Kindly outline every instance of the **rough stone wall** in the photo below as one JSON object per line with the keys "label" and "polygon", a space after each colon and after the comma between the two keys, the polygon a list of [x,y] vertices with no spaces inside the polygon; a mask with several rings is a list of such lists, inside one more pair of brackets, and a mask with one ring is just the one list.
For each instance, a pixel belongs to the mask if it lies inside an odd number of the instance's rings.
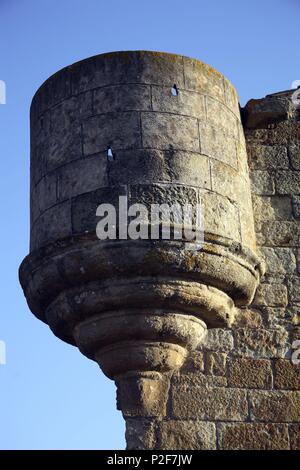
{"label": "rough stone wall", "polygon": [[155,418],[138,419],[132,417],[127,419],[127,448],[199,449],[300,449],[300,366],[291,363],[292,344],[295,339],[300,339],[300,314],[299,310],[300,294],[300,196],[300,142],[299,123],[291,108],[290,93],[273,95],[262,100],[251,100],[244,110],[245,130],[252,187],[252,195],[258,248],[266,263],[266,273],[250,307],[240,310],[235,324],[232,329],[209,329],[206,344],[191,356],[180,372],[172,375],[166,411]]}

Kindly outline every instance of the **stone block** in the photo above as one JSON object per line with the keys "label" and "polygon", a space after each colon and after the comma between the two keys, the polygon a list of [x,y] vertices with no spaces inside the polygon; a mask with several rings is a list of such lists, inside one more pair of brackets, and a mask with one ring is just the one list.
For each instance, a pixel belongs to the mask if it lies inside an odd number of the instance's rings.
{"label": "stone block", "polygon": [[46,170],[48,172],[60,166],[82,157],[82,146],[81,125],[77,122],[73,122],[67,129],[61,128],[51,134],[49,138],[42,143],[41,147],[37,149],[39,155],[43,154]]}
{"label": "stone block", "polygon": [[169,383],[169,379],[167,375],[160,374],[157,372],[149,372],[133,374],[130,373],[126,376],[122,376],[116,380],[117,388],[117,408],[122,411],[123,417],[147,417],[164,416],[166,413],[166,406],[168,395]]}
{"label": "stone block", "polygon": [[267,171],[263,170],[255,170],[250,173],[251,180],[251,184],[253,193],[257,195],[271,195],[275,194],[275,184],[273,176]]}
{"label": "stone block", "polygon": [[250,168],[259,170],[282,169],[289,169],[289,162],[288,158],[287,149],[285,146],[277,145],[272,146],[262,145],[251,145],[249,158],[250,162]]}
{"label": "stone block", "polygon": [[150,148],[154,148],[164,150],[182,150],[194,152],[199,152],[199,136],[197,119],[189,117],[165,113],[150,112],[148,113],[144,112],[141,114],[142,126],[142,135],[143,147]]}
{"label": "stone block", "polygon": [[223,130],[212,126],[207,123],[199,121],[200,145],[201,153],[210,157],[212,157],[225,163],[232,166],[233,168],[237,168],[237,151],[236,142],[234,138],[230,136]]}
{"label": "stone block", "polygon": [[277,307],[284,306],[288,305],[287,291],[287,287],[283,285],[279,284],[260,284],[257,289],[253,303],[254,306],[279,306]]}
{"label": "stone block", "polygon": [[296,424],[292,424],[291,426],[290,424],[290,436],[291,450],[300,450],[300,425]]}
{"label": "stone block", "polygon": [[251,420],[273,422],[300,422],[300,391],[249,391],[250,411]]}
{"label": "stone block", "polygon": [[235,139],[239,139],[239,134],[238,119],[228,107],[223,105],[218,101],[212,98],[207,96],[206,98],[207,118],[208,122],[210,122],[214,128],[218,129],[222,128],[227,134],[232,135]]}
{"label": "stone block", "polygon": [[207,192],[201,195],[201,199],[204,207],[204,230],[209,233],[221,235],[221,236],[231,238],[237,241],[241,241],[239,215],[237,206],[227,198],[216,193],[212,192]]}
{"label": "stone block", "polygon": [[32,228],[30,243],[30,249],[32,251],[51,242],[64,238],[72,234],[71,215],[71,205],[69,200],[62,203],[57,204],[46,211],[38,218]]}
{"label": "stone block", "polygon": [[57,170],[58,191],[57,191],[59,200],[63,200],[85,193],[87,193],[108,185],[107,170],[108,164],[106,154],[103,153],[98,155],[87,157],[85,158],[64,166]]}
{"label": "stone block", "polygon": [[170,87],[160,87],[152,86],[152,101],[153,111],[174,113],[180,115],[184,115],[205,120],[206,116],[204,96],[198,93],[182,89],[178,89],[177,97],[173,95]]}
{"label": "stone block", "polygon": [[94,114],[100,114],[113,112],[136,111],[151,111],[151,99],[150,86],[135,84],[129,85],[123,84],[125,85],[111,86],[96,89],[94,92],[94,99],[93,104]]}
{"label": "stone block", "polygon": [[75,97],[71,97],[63,101],[51,109],[51,128],[54,133],[58,132],[60,133],[63,129],[67,129],[69,126],[82,121],[92,115],[92,92],[87,92],[79,95]]}
{"label": "stone block", "polygon": [[162,85],[172,87],[175,83],[179,88],[184,86],[184,79],[182,57],[171,54],[163,54],[158,52],[138,51],[132,51],[128,52],[124,51],[119,53],[107,54],[96,56],[86,61],[79,62],[70,67],[72,75],[72,92],[75,94],[88,90],[109,85],[115,85],[137,83]]}
{"label": "stone block", "polygon": [[288,426],[283,424],[263,423],[220,423],[219,428],[219,441],[220,449],[225,450],[289,450],[289,443]]}
{"label": "stone block", "polygon": [[288,335],[285,329],[281,328],[274,330],[269,330],[261,328],[259,329],[237,329],[234,331],[235,341],[235,346],[234,353],[237,355],[246,355],[250,357],[261,358],[284,357],[289,348],[288,343]]}
{"label": "stone block", "polygon": [[275,274],[275,275],[291,273],[295,272],[296,268],[296,260],[295,255],[291,249],[287,248],[278,248],[260,247],[259,251],[261,255],[264,259],[266,264],[266,273],[269,274]]}
{"label": "stone block", "polygon": [[265,222],[262,227],[262,232],[264,239],[264,243],[269,246],[282,247],[298,247],[300,243],[300,227],[298,223],[293,221],[271,221],[269,222]]}
{"label": "stone block", "polygon": [[227,378],[224,376],[210,376],[204,373],[198,371],[190,372],[186,372],[182,370],[180,373],[175,373],[172,378],[172,383],[177,386],[192,387],[209,387],[207,386],[216,387],[227,387]]}
{"label": "stone block", "polygon": [[125,436],[127,445],[126,450],[149,450],[154,449],[156,440],[155,433],[155,426],[154,422],[150,419],[136,418],[126,418],[126,431]]}
{"label": "stone block", "polygon": [[76,234],[88,232],[92,232],[96,233],[96,226],[100,219],[96,214],[97,207],[101,204],[106,203],[112,204],[116,208],[117,220],[118,221],[119,196],[127,196],[127,189],[124,185],[119,187],[111,187],[101,188],[94,191],[77,196],[72,201],[72,221],[73,233]]}
{"label": "stone block", "polygon": [[68,66],[58,73],[53,75],[43,84],[42,88],[38,90],[33,99],[31,107],[31,116],[34,120],[38,119],[43,112],[58,103],[71,96],[71,81],[70,72]]}
{"label": "stone block", "polygon": [[172,412],[174,416],[179,419],[188,419],[219,420],[233,421],[244,420],[248,414],[248,407],[246,395],[246,391],[238,389],[229,389],[221,387],[191,387],[187,388],[183,386],[174,386],[171,390],[172,396]]}
{"label": "stone block", "polygon": [[106,150],[110,146],[113,152],[119,149],[124,149],[141,148],[141,137],[139,113],[135,112],[126,112],[122,113],[109,113],[102,115],[94,116],[83,122],[83,147],[84,155],[88,155],[98,153]]}
{"label": "stone block", "polygon": [[216,432],[214,423],[197,421],[191,421],[171,420],[169,421],[162,421],[159,425],[159,449],[166,450],[211,450],[216,449]]}
{"label": "stone block", "polygon": [[206,340],[203,344],[202,348],[206,350],[214,351],[227,352],[233,349],[234,345],[232,331],[221,328],[211,328],[213,329],[208,329],[207,334]]}
{"label": "stone block", "polygon": [[190,352],[185,362],[180,370],[181,373],[185,374],[189,372],[196,372],[198,371],[203,372],[204,370],[204,356],[203,352],[197,351],[194,351]]}
{"label": "stone block", "polygon": [[224,376],[226,372],[226,366],[227,354],[219,352],[207,352],[206,355],[206,373],[209,375]]}
{"label": "stone block", "polygon": [[225,103],[224,83],[222,75],[211,67],[204,63],[199,61],[196,61],[187,57],[183,57],[184,70],[185,80],[185,85],[186,89],[191,90],[197,91],[203,94],[208,94],[218,99]]}
{"label": "stone block", "polygon": [[276,190],[278,194],[288,194],[290,195],[295,194],[299,194],[300,192],[300,172],[298,171],[286,171],[282,170],[277,172],[276,177]]}
{"label": "stone block", "polygon": [[228,385],[231,387],[247,388],[270,389],[272,385],[272,374],[271,361],[264,359],[255,359],[247,357],[242,358],[233,358],[228,361]]}
{"label": "stone block", "polygon": [[275,377],[274,384],[275,388],[279,389],[300,390],[300,365],[292,364],[291,360],[281,359],[277,359],[275,362]]}
{"label": "stone block", "polygon": [[239,308],[241,309],[237,309],[238,314],[235,320],[234,326],[240,328],[260,328],[262,325],[263,319],[262,321],[262,316],[260,310],[253,309],[247,308]]}
{"label": "stone block", "polygon": [[300,217],[300,196],[292,196],[292,200],[293,214],[296,219],[299,219]]}
{"label": "stone block", "polygon": [[300,145],[298,144],[293,144],[289,146],[289,154],[292,168],[295,170],[300,170]]}

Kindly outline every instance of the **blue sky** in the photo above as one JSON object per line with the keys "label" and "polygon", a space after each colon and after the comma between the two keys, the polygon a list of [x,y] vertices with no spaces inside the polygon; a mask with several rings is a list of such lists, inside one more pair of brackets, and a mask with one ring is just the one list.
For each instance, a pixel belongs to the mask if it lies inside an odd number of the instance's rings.
{"label": "blue sky", "polygon": [[243,105],[249,99],[290,88],[291,83],[300,78],[298,45],[299,39],[300,0],[180,0],[0,0],[0,79],[5,81],[7,89],[7,103],[0,106],[1,224],[1,277],[0,340],[5,341],[7,350],[7,364],[0,367],[0,449],[121,449],[125,447],[123,419],[115,407],[115,386],[100,371],[96,364],[82,356],[77,350],[54,337],[47,327],[30,313],[18,282],[17,272],[20,262],[28,252],[29,234],[29,107],[32,96],[41,83],[50,75],[66,65],[95,54],[117,50],[147,49],[178,53],[201,59],[216,68],[231,80],[237,89]]}

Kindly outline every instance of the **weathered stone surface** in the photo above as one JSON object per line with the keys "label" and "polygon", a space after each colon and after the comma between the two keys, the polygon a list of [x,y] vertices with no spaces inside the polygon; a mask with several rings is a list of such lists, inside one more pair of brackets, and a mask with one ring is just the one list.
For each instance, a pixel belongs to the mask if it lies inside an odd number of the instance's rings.
{"label": "weathered stone surface", "polygon": [[275,373],[274,386],[279,389],[283,389],[298,390],[300,389],[300,365],[293,364],[291,360],[277,359],[275,362]]}
{"label": "weathered stone surface", "polygon": [[220,449],[225,450],[288,450],[289,448],[288,426],[283,424],[247,423],[221,424],[219,425],[220,441]]}
{"label": "weathered stone surface", "polygon": [[293,194],[292,199],[293,214],[296,219],[299,219],[300,217],[300,196],[294,196]]}
{"label": "weathered stone surface", "polygon": [[256,170],[251,173],[251,178],[252,190],[254,194],[259,195],[271,195],[275,194],[275,183],[273,178],[272,175],[270,175],[268,171],[264,170]]}
{"label": "weathered stone surface", "polygon": [[204,387],[206,388],[198,387],[194,388],[192,387],[187,388],[183,386],[173,386],[172,391],[172,410],[174,417],[181,419],[193,419],[197,418],[207,420],[222,420],[231,421],[244,420],[248,414],[248,407],[245,390],[235,389]]}
{"label": "weathered stone surface", "polygon": [[111,204],[115,207],[118,215],[119,196],[127,196],[127,189],[124,185],[119,187],[107,187],[79,195],[72,201],[72,225],[74,233],[83,233],[89,231],[96,233],[96,226],[100,219],[96,214],[97,207],[101,204]]}
{"label": "weathered stone surface", "polygon": [[136,111],[147,111],[151,109],[151,93],[150,86],[135,84],[130,85],[123,85],[99,88],[94,91],[94,96],[93,105],[95,114],[100,114],[113,112]]}
{"label": "weathered stone surface", "polygon": [[287,196],[270,196],[272,197],[252,195],[253,207],[255,222],[256,230],[261,231],[263,224],[269,221],[280,220],[292,220],[292,209],[291,198]]}
{"label": "weathered stone surface", "polygon": [[269,360],[248,358],[250,357],[245,357],[243,358],[233,358],[229,360],[227,365],[228,373],[228,385],[232,387],[268,389],[272,387],[272,372],[271,363]]}
{"label": "weathered stone surface", "polygon": [[72,90],[74,94],[80,93],[86,90],[92,89],[108,85],[114,85],[136,83],[162,85],[171,87],[175,83],[179,88],[184,86],[184,78],[182,57],[178,55],[147,51],[114,52],[112,53],[102,54],[74,64],[69,68],[72,75]]}
{"label": "weathered stone surface", "polygon": [[126,432],[125,436],[127,445],[126,450],[150,450],[154,448],[156,442],[155,431],[155,423],[151,419],[133,418],[126,418]]}
{"label": "weathered stone surface", "polygon": [[140,118],[138,112],[127,112],[123,113],[112,113],[94,116],[83,122],[83,152],[85,156],[105,151],[110,146],[114,152],[120,149],[124,149],[141,148],[141,141]]}
{"label": "weathered stone surface", "polygon": [[298,144],[293,144],[289,146],[289,155],[291,163],[292,166],[294,170],[300,170],[300,145]]}
{"label": "weathered stone surface", "polygon": [[216,351],[224,351],[224,352],[232,350],[234,346],[232,331],[219,328],[214,328],[208,330],[206,339],[202,347],[207,350]]}
{"label": "weathered stone surface", "polygon": [[287,151],[287,147],[277,145],[273,146],[257,145],[252,145],[250,148],[250,153],[249,158],[250,164],[250,168],[259,170],[278,169],[289,169],[289,163]]}
{"label": "weathered stone surface", "polygon": [[296,269],[296,259],[295,255],[291,249],[287,248],[280,248],[282,247],[277,248],[261,247],[259,250],[266,263],[266,273],[269,274],[273,273],[277,275],[280,274],[293,273]]}
{"label": "weathered stone surface", "polygon": [[249,391],[250,411],[251,420],[270,422],[300,422],[300,391]]}
{"label": "weathered stone surface", "polygon": [[124,376],[120,376],[120,378],[116,380],[117,386],[117,408],[122,411],[124,417],[133,417],[138,416],[147,417],[164,416],[166,413],[167,395],[169,387],[169,379],[167,374],[160,374],[156,372],[148,372],[137,374],[132,372]]}
{"label": "weathered stone surface", "polygon": [[291,450],[300,450],[300,425],[298,425],[294,424],[290,426],[290,436]]}
{"label": "weathered stone surface", "polygon": [[180,372],[183,373],[192,372],[196,372],[198,371],[203,372],[204,370],[204,356],[203,352],[199,351],[192,351],[194,352],[190,352],[185,362],[182,367]]}
{"label": "weathered stone surface", "polygon": [[222,75],[218,72],[208,65],[202,62],[191,59],[185,56],[183,59],[185,79],[185,85],[188,90],[194,90],[204,94],[209,94],[215,97],[221,101],[225,101],[224,84],[224,80]]}
{"label": "weathered stone surface", "polygon": [[240,228],[238,209],[236,205],[228,199],[216,193],[211,192],[207,192],[201,195],[201,199],[204,207],[204,228],[205,232],[221,235],[230,238],[234,240],[241,241]]}
{"label": "weathered stone surface", "polygon": [[300,301],[300,278],[297,276],[292,276],[287,279],[288,294],[290,302],[295,302],[299,303]]}
{"label": "weathered stone surface", "polygon": [[108,162],[105,154],[101,154],[93,156],[74,162],[72,165],[63,166],[60,170],[56,172],[57,182],[57,197],[59,201],[61,201],[81,194],[90,192],[102,187],[107,187],[108,184],[107,169]]}
{"label": "weathered stone surface", "polygon": [[234,168],[238,167],[237,166],[237,152],[236,143],[233,137],[228,135],[226,132],[221,129],[216,128],[200,121],[199,123],[200,141],[200,145],[201,153],[207,155],[230,165]]}
{"label": "weathered stone surface", "polygon": [[261,99],[253,99],[248,102],[245,108],[245,126],[250,129],[261,128],[259,127],[266,128],[270,124],[287,119],[292,113],[292,103],[287,99],[270,95],[265,98]]}
{"label": "weathered stone surface", "polygon": [[204,96],[196,92],[187,91],[182,89],[178,90],[177,96],[173,96],[170,87],[162,87],[152,86],[152,99],[153,111],[175,113],[178,115],[184,115],[198,118],[204,120],[206,116]]}
{"label": "weathered stone surface", "polygon": [[209,387],[207,386],[216,387],[227,387],[227,378],[224,376],[211,376],[206,373],[200,372],[196,369],[192,371],[185,373],[185,371],[181,369],[180,373],[174,373],[172,380],[173,385],[189,387]]}
{"label": "weathered stone surface", "polygon": [[159,448],[165,450],[187,450],[191,449],[196,450],[211,450],[216,449],[216,435],[215,424],[213,423],[197,421],[181,421],[163,421],[160,426]]}
{"label": "weathered stone surface", "polygon": [[288,304],[287,291],[287,287],[283,285],[279,284],[262,284],[258,287],[253,303],[254,306],[285,306]]}
{"label": "weathered stone surface", "polygon": [[274,221],[270,222],[263,223],[262,231],[264,239],[264,244],[269,246],[282,247],[288,246],[289,247],[295,247],[299,246],[300,240],[300,226],[297,222],[285,221]]}
{"label": "weathered stone surface", "polygon": [[72,234],[71,215],[71,205],[69,200],[62,203],[57,204],[46,211],[37,219],[31,230],[31,250],[34,250],[52,241],[62,239],[71,235]]}
{"label": "weathered stone surface", "polygon": [[153,112],[145,113],[143,112],[141,116],[142,124],[142,132],[143,146],[147,148],[155,148],[165,150],[175,150],[175,149],[195,152],[199,152],[199,136],[197,120],[194,118],[165,113],[151,113]]}
{"label": "weathered stone surface", "polygon": [[238,121],[235,115],[229,110],[227,106],[222,106],[219,102],[214,99],[207,97],[206,99],[207,119],[215,128],[219,129],[221,128],[225,130],[225,132],[231,135],[237,139],[239,138],[239,134]]}
{"label": "weathered stone surface", "polygon": [[238,313],[236,317],[234,326],[240,328],[258,328],[262,326],[262,322],[263,322],[261,313],[259,310],[251,309],[245,308],[247,309],[238,309]]}
{"label": "weathered stone surface", "polygon": [[290,171],[278,171],[276,177],[276,191],[280,194],[296,194],[300,192],[300,172],[296,171],[292,171],[288,170]]}
{"label": "weathered stone surface", "polygon": [[206,357],[206,373],[209,375],[224,376],[226,372],[226,364],[227,354],[219,352],[207,352]]}
{"label": "weathered stone surface", "polygon": [[267,358],[274,357],[284,357],[288,349],[287,340],[288,336],[286,331],[282,328],[275,330],[269,330],[261,328],[257,329],[237,329],[234,331],[235,341],[235,346],[234,353],[238,355],[244,354],[251,357],[263,357]]}

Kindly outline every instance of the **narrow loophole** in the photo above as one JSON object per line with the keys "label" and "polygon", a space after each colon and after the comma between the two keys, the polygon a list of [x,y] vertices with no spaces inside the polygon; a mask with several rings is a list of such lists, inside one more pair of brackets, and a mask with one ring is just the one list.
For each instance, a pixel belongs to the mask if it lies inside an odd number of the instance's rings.
{"label": "narrow loophole", "polygon": [[174,96],[178,96],[178,89],[176,85],[177,84],[174,84],[171,90],[172,95]]}
{"label": "narrow loophole", "polygon": [[114,159],[114,155],[111,147],[109,145],[107,148],[107,160],[109,161],[113,161]]}

